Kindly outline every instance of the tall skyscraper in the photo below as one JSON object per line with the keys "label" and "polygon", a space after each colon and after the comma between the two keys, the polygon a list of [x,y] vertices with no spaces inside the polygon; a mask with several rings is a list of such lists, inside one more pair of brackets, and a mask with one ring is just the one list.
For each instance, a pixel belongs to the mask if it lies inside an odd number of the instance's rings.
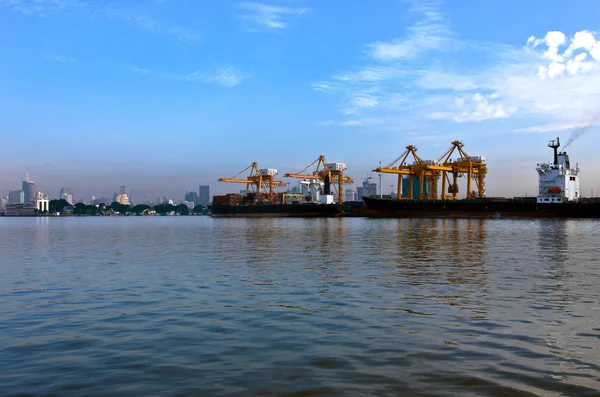
{"label": "tall skyscraper", "polygon": [[195,204],[193,205],[198,205],[199,201],[199,197],[198,193],[194,192],[186,192],[184,199],[188,202],[192,202]]}
{"label": "tall skyscraper", "polygon": [[34,202],[36,198],[36,192],[37,194],[35,183],[35,182],[29,180],[29,175],[27,172],[25,181],[22,182],[22,189],[24,196],[24,201],[22,201],[26,203],[30,202]]}
{"label": "tall skyscraper", "polygon": [[25,202],[24,197],[24,191],[22,190],[18,190],[16,191],[11,191],[9,194],[9,204],[21,204]]}
{"label": "tall skyscraper", "polygon": [[207,206],[210,201],[210,186],[208,185],[199,185],[199,197],[198,204],[205,206]]}
{"label": "tall skyscraper", "polygon": [[67,187],[64,187],[60,189],[59,200],[62,199],[66,200],[71,206],[73,203],[73,193],[71,188]]}
{"label": "tall skyscraper", "polygon": [[129,196],[126,194],[118,194],[116,197],[115,201],[120,204],[124,205],[128,205],[130,204],[129,200]]}
{"label": "tall skyscraper", "polygon": [[124,194],[128,196],[130,195],[129,187],[125,185],[121,186],[120,187],[120,194]]}

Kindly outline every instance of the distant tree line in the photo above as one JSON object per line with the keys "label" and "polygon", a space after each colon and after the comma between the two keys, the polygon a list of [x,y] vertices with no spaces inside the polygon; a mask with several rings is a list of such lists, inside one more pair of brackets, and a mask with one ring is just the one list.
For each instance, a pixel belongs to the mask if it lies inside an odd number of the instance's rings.
{"label": "distant tree line", "polygon": [[[75,215],[91,215],[116,213],[123,214],[131,214],[140,215],[145,212],[153,210],[158,214],[163,215],[173,213],[183,215],[189,215],[190,211],[187,205],[183,204],[174,205],[166,203],[153,206],[143,204],[139,204],[132,207],[115,202],[109,205],[103,203],[97,206],[82,203],[78,203],[71,205],[65,199],[50,200],[48,205],[49,213],[61,212],[60,213],[70,212]],[[206,213],[207,208],[201,205],[196,205],[191,212],[198,213]]]}

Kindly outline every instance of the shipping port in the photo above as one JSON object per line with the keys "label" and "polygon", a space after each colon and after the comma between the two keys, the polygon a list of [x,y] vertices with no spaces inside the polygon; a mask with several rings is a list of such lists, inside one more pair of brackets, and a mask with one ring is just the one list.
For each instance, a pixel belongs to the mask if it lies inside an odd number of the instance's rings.
{"label": "shipping port", "polygon": [[[359,197],[359,201],[344,201],[344,186],[355,182],[345,172],[347,168],[345,163],[328,163],[323,155],[299,172],[288,172],[283,176],[301,180],[302,191],[298,193],[277,193],[274,188],[287,187],[287,183],[274,179],[279,170],[272,168],[259,168],[255,162],[232,178],[220,178],[219,182],[240,183],[246,184],[245,194],[231,194],[213,197],[212,217],[247,217],[286,216],[309,217],[336,216],[384,217],[401,218],[407,217],[502,218],[600,218],[600,201],[581,197],[579,185],[580,168],[576,163],[573,167],[566,151],[559,152],[560,142],[558,137],[547,145],[553,150],[553,161],[549,163],[539,163],[535,169],[538,174],[538,194],[534,197],[486,197],[485,180],[488,170],[484,155],[470,156],[465,152],[463,143],[457,140],[436,160],[424,160],[418,155],[416,146],[408,145],[402,154],[386,166],[373,169],[375,173],[398,175],[396,197],[378,198],[374,195]],[[459,198],[459,180],[466,180],[466,197]],[[247,171],[251,172],[246,178],[239,177]]]}
{"label": "shipping port", "polygon": [[[302,170],[298,172],[287,172],[284,177],[300,179],[301,193],[277,193],[273,190],[277,187],[287,187],[286,183],[275,178],[278,174],[278,170],[274,168],[259,168],[255,162],[231,178],[219,178],[218,182],[235,183],[241,183],[246,185],[245,194],[230,194],[222,196],[214,196],[211,211],[212,217],[330,217],[343,215],[343,185],[353,183],[353,179],[345,175],[346,165],[342,163],[327,163],[325,156],[322,155]],[[249,171],[249,175],[244,178],[243,174]]]}

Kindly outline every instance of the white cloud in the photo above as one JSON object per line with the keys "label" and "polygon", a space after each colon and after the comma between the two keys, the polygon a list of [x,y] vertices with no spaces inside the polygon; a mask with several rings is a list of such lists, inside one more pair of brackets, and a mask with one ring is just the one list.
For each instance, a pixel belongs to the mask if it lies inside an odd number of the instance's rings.
{"label": "white cloud", "polygon": [[244,80],[245,76],[235,68],[230,66],[226,66],[209,72],[203,72],[197,71],[184,76],[183,79],[189,81],[209,83],[214,82],[226,87],[232,87],[240,84]]}
{"label": "white cloud", "polygon": [[42,17],[48,17],[57,14],[70,16],[81,20],[88,17],[91,20],[95,20],[99,17],[109,21],[119,21],[125,24],[139,29],[172,37],[181,42],[192,43],[198,43],[201,39],[200,34],[193,29],[181,26],[172,25],[163,21],[157,20],[145,14],[138,13],[122,8],[122,3],[119,8],[104,4],[103,2],[75,0],[0,0],[0,8],[3,6],[18,12],[28,15],[36,15]]}
{"label": "white cloud", "polygon": [[342,122],[340,125],[345,126],[364,126],[375,125],[384,123],[384,120],[380,118],[368,117],[364,117],[366,118],[355,119]]}
{"label": "white cloud", "polygon": [[[341,113],[353,117],[342,125],[366,125],[361,121],[376,118],[382,120],[395,120],[402,115],[407,119],[421,119],[444,120],[456,123],[480,122],[486,120],[514,119],[513,124],[521,124],[520,132],[553,131],[580,125],[585,116],[600,107],[600,42],[595,32],[581,30],[570,37],[559,31],[550,31],[541,38],[530,36],[523,48],[493,43],[481,43],[473,41],[459,41],[440,34],[440,38],[451,43],[452,52],[444,54],[449,48],[417,45],[409,51],[380,47],[384,52],[372,53],[374,61],[333,75],[328,83],[341,95],[345,103]],[[376,96],[378,102],[372,106],[356,106],[362,102],[356,99],[362,92]],[[461,65],[461,58],[486,60],[467,67]],[[424,50],[436,51],[435,62]],[[391,98],[403,98],[393,106]],[[431,20],[424,16],[423,25]],[[373,45],[366,45],[369,51],[373,50]],[[436,11],[436,19],[443,20]]]}
{"label": "white cloud", "polygon": [[577,123],[551,123],[539,125],[534,126],[515,130],[515,132],[534,133],[542,133],[558,131],[571,130],[577,128],[581,128],[585,127],[589,125],[588,123],[579,122]]}
{"label": "white cloud", "polygon": [[549,66],[548,67],[547,72],[549,77],[556,77],[562,75],[566,68],[566,67],[563,63],[555,62],[551,62]]}
{"label": "white cloud", "polygon": [[89,5],[83,1],[75,0],[0,0],[0,6],[4,6],[24,14],[33,15],[46,16],[57,11],[68,9],[86,9]]}
{"label": "white cloud", "polygon": [[226,87],[232,87],[240,84],[246,77],[245,75],[232,66],[223,67],[209,71],[197,71],[186,74],[181,74],[165,72],[158,72],[143,68],[132,66],[129,71],[138,74],[148,76],[155,76],[163,79],[170,80],[183,81],[201,83],[216,83]]}
{"label": "white cloud", "polygon": [[459,123],[474,121],[482,121],[492,119],[508,118],[513,113],[517,111],[517,107],[507,107],[497,102],[498,96],[496,93],[485,95],[479,93],[467,96],[456,97],[454,101],[454,111],[448,112],[434,112],[429,116],[434,119],[449,119]]}
{"label": "white cloud", "polygon": [[313,90],[318,91],[326,92],[330,90],[331,90],[331,86],[328,84],[313,84],[312,86]]}
{"label": "white cloud", "polygon": [[407,28],[407,33],[404,37],[394,39],[390,41],[383,41],[377,42],[367,45],[367,52],[373,58],[380,61],[391,61],[409,58],[414,58],[424,51],[438,49],[449,37],[450,32],[440,11],[434,6],[422,2],[420,5],[412,8],[411,12],[420,15],[421,19],[418,22]]}
{"label": "white cloud", "polygon": [[70,63],[75,62],[75,59],[71,57],[68,57],[60,55],[53,55],[51,56],[46,56],[47,59],[57,62],[64,63]]}
{"label": "white cloud", "polygon": [[568,47],[560,54],[559,49],[568,42],[566,36],[561,32],[548,32],[544,39],[537,39],[533,36],[529,37],[526,48],[530,49],[534,49],[544,43],[548,48],[542,55],[551,63],[538,66],[538,76],[543,79],[547,77],[554,78],[567,74],[571,75],[587,72],[598,66],[597,63],[600,59],[600,45],[596,39],[595,33],[584,30],[576,33],[570,40]]}
{"label": "white cloud", "polygon": [[288,26],[285,17],[303,14],[307,12],[307,8],[294,8],[282,6],[267,5],[267,4],[255,2],[246,2],[238,4],[238,7],[246,11],[247,12],[238,16],[240,17],[252,21],[260,25],[273,29],[282,29]]}
{"label": "white cloud", "polygon": [[362,108],[371,108],[376,107],[379,103],[378,99],[372,95],[362,94],[363,95],[358,95],[353,98],[352,98],[351,102],[355,107]]}
{"label": "white cloud", "polygon": [[345,73],[333,76],[334,79],[347,82],[369,82],[387,80],[392,78],[401,76],[404,73],[399,69],[395,67],[385,66],[369,66],[354,72]]}

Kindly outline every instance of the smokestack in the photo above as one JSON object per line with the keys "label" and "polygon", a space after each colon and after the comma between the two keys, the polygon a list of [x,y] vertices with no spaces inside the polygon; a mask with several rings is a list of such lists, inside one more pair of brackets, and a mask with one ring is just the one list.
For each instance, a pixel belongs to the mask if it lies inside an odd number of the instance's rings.
{"label": "smokestack", "polygon": [[558,136],[556,141],[552,140],[550,142],[548,145],[548,147],[552,148],[554,153],[554,159],[553,163],[554,165],[558,165],[558,147],[560,146],[560,142]]}
{"label": "smokestack", "polygon": [[326,175],[324,179],[324,193],[325,195],[329,195],[331,194],[330,181],[329,175]]}

